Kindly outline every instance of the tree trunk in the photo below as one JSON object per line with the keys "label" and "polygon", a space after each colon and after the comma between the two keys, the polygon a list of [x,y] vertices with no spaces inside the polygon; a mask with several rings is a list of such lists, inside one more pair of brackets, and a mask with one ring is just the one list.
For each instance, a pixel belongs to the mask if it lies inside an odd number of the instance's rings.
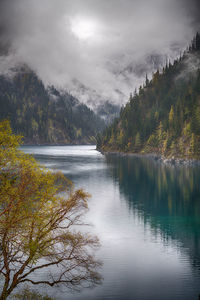
{"label": "tree trunk", "polygon": [[8,296],[7,290],[6,292],[3,291],[0,297],[0,300],[6,300]]}

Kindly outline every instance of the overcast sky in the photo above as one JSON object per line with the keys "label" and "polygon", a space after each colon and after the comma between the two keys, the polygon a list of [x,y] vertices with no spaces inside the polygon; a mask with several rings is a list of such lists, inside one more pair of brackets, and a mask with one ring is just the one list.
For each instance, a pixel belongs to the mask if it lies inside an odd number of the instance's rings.
{"label": "overcast sky", "polygon": [[41,77],[45,84],[52,84],[70,91],[84,101],[90,100],[95,102],[101,99],[106,99],[120,103],[126,101],[128,96],[138,85],[144,81],[145,73],[151,74],[155,65],[164,62],[167,57],[173,59],[188,45],[193,36],[199,28],[200,1],[190,0],[4,0],[0,0],[0,27],[1,49],[9,45],[9,52],[1,50],[0,65],[1,72],[5,72],[10,67],[17,63],[26,63]]}

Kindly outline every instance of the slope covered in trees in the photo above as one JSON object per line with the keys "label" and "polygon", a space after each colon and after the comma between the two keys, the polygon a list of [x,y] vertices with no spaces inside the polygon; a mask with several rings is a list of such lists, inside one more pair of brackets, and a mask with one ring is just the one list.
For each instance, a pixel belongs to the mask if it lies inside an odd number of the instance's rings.
{"label": "slope covered in trees", "polygon": [[12,127],[15,133],[23,135],[25,143],[37,143],[42,144],[49,143],[53,144],[57,143],[62,144],[77,143],[95,143],[95,137],[98,131],[102,130],[104,126],[104,121],[85,105],[80,103],[79,101],[67,92],[60,92],[53,87],[45,88],[42,82],[33,71],[26,67],[23,67],[16,73],[14,77],[10,78],[4,76],[0,76],[0,120],[9,119]]}
{"label": "slope covered in trees", "polygon": [[171,64],[169,61],[160,73],[158,70],[153,76],[150,82],[147,77],[143,87],[140,87],[138,93],[131,95],[129,101],[125,107],[121,109],[120,116],[104,131],[103,135],[98,137],[97,148],[106,151],[115,151],[145,153],[155,153],[164,155],[166,157],[185,157],[200,158],[200,35],[197,33],[191,45],[187,51]]}

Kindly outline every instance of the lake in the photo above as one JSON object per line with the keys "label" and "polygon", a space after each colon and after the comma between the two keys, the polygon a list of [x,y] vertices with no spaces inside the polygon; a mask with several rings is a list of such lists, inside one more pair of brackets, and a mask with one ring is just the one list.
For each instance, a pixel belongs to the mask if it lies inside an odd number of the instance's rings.
{"label": "lake", "polygon": [[46,287],[41,289],[57,300],[71,299],[76,300],[93,300],[97,299],[122,300],[160,300],[197,299],[200,292],[200,166],[181,166],[177,167],[164,165],[149,158],[142,158],[131,156],[124,156],[112,155],[104,156],[95,150],[95,146],[23,146],[23,151],[33,154],[37,160],[52,170],[60,170],[73,181],[76,187],[82,187],[93,196],[89,200],[89,212],[86,217],[93,225],[90,230],[98,236],[101,242],[101,247],[96,256],[103,261],[103,266],[100,272],[104,279],[102,285],[73,294],[63,289]]}

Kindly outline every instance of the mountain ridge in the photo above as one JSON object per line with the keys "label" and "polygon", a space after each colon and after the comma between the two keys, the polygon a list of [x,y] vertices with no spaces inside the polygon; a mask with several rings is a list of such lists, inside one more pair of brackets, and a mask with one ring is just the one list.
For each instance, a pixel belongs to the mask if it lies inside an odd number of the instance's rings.
{"label": "mountain ridge", "polygon": [[119,118],[115,119],[112,125],[107,127],[102,135],[98,137],[97,148],[102,151],[110,151],[147,154],[145,153],[154,153],[169,158],[173,157],[186,158],[200,158],[200,35],[197,33],[188,50],[183,53],[174,63],[168,62],[160,74],[159,70],[153,74],[153,79],[149,81],[147,77],[144,86],[139,88],[139,91],[130,96],[129,102],[121,110]]}
{"label": "mountain ridge", "polygon": [[15,133],[23,135],[25,144],[94,144],[96,141],[96,134],[104,128],[104,121],[85,105],[76,98],[67,92],[59,91],[53,85],[46,88],[43,83],[33,71],[26,66],[22,66],[12,74],[14,76],[8,76],[0,75],[0,119],[9,119],[12,127]]}

